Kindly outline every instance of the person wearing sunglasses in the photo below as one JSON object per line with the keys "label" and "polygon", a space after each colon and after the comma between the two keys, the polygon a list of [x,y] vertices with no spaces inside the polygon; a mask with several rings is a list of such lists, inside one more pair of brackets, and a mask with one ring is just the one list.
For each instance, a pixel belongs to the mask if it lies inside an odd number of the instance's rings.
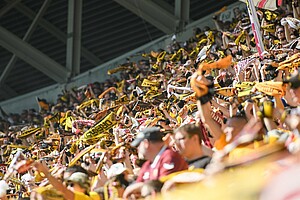
{"label": "person wearing sunglasses", "polygon": [[276,31],[276,35],[279,40],[281,45],[286,45],[287,43],[287,41],[284,28],[283,26],[278,26]]}
{"label": "person wearing sunglasses", "polygon": [[49,169],[42,163],[38,162],[34,162],[33,165],[36,170],[37,171],[45,178],[47,178],[49,182],[53,187],[55,189],[62,194],[63,198],[67,200],[100,200],[100,197],[96,195],[91,195],[90,192],[90,182],[87,173],[81,172],[83,171],[78,172],[70,173],[70,175],[66,177],[64,173],[64,180],[63,182],[59,180],[50,174]]}

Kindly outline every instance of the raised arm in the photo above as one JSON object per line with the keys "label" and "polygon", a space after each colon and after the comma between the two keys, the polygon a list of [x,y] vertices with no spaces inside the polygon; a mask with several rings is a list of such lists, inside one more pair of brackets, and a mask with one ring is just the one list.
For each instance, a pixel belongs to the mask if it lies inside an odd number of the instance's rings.
{"label": "raised arm", "polygon": [[49,181],[55,189],[56,189],[63,194],[64,198],[68,200],[74,200],[75,196],[73,192],[68,189],[67,188],[63,183],[51,175],[48,168],[43,164],[39,162],[35,162],[34,165],[34,166],[38,172],[43,174]]}

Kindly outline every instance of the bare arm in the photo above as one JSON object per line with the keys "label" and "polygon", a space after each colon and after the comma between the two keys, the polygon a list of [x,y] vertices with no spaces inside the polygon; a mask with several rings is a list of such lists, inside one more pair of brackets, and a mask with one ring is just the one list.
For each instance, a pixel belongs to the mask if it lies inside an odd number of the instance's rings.
{"label": "bare arm", "polygon": [[285,35],[287,42],[291,42],[292,41],[289,29],[288,28],[289,25],[287,24],[288,23],[284,24],[284,26]]}
{"label": "bare arm", "polygon": [[38,172],[43,173],[46,178],[47,178],[54,188],[61,192],[63,195],[65,199],[70,200],[74,200],[75,196],[73,192],[67,189],[67,188],[64,184],[54,177],[49,173],[49,169],[43,164],[38,162],[35,162],[34,165]]}
{"label": "bare arm", "polygon": [[211,110],[211,106],[210,102],[209,102],[205,104],[201,105],[200,101],[197,102],[198,109],[200,113],[201,117],[201,119],[203,122],[208,128],[210,132],[214,138],[214,140],[218,140],[222,133],[222,132],[221,128],[219,124],[213,120],[210,114]]}
{"label": "bare arm", "polygon": [[286,90],[285,99],[290,106],[292,106],[296,107],[298,105],[297,102],[293,101],[292,94],[290,92],[289,88]]}
{"label": "bare arm", "polygon": [[229,117],[230,115],[229,110],[223,106],[219,104],[217,102],[216,103],[214,99],[212,102],[211,100],[212,105],[217,108],[219,108],[222,112],[224,116]]}
{"label": "bare arm", "polygon": [[299,11],[298,0],[294,0],[293,2],[292,0],[292,4],[293,16],[294,18],[299,19]]}
{"label": "bare arm", "polygon": [[132,195],[136,193],[140,193],[142,187],[144,183],[142,182],[136,182],[138,183],[134,183],[127,187],[125,190],[123,194],[123,199],[127,199]]}
{"label": "bare arm", "polygon": [[284,106],[281,100],[280,96],[274,96],[275,102],[275,107],[281,111],[284,111]]}

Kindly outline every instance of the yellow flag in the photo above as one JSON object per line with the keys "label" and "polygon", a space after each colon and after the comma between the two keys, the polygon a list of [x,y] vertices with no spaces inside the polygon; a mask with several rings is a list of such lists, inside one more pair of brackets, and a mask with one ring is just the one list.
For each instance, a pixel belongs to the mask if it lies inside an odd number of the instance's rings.
{"label": "yellow flag", "polygon": [[68,131],[71,129],[72,129],[72,123],[75,119],[71,116],[70,116],[66,118],[65,125],[65,130]]}
{"label": "yellow flag", "polygon": [[120,91],[120,94],[123,90],[125,84],[125,80],[123,80],[117,83],[117,89],[119,93]]}
{"label": "yellow flag", "polygon": [[19,139],[24,138],[25,138],[41,130],[41,128],[39,127],[37,128],[30,128],[26,130],[21,132],[21,134],[17,136],[17,138],[21,138]]}
{"label": "yellow flag", "polygon": [[264,31],[268,32],[275,33],[275,25],[273,24],[269,24],[261,27]]}
{"label": "yellow flag", "polygon": [[159,86],[159,82],[153,81],[147,80],[149,79],[144,79],[142,83],[142,86],[145,87]]}
{"label": "yellow flag", "polygon": [[107,132],[116,124],[117,124],[116,117],[114,113],[112,112],[108,115],[102,120],[94,126],[84,133],[83,138],[88,140],[89,139],[101,134]]}

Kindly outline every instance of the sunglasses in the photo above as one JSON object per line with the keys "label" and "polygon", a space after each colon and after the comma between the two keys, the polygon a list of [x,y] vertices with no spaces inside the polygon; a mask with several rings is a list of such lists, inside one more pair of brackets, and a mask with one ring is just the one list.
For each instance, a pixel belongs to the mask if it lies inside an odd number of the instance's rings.
{"label": "sunglasses", "polygon": [[73,187],[74,187],[75,184],[73,182],[69,182],[65,184],[67,185],[65,186],[70,187],[68,186]]}
{"label": "sunglasses", "polygon": [[276,34],[281,33],[285,33],[283,32],[285,31],[281,30],[276,32],[278,33]]}

